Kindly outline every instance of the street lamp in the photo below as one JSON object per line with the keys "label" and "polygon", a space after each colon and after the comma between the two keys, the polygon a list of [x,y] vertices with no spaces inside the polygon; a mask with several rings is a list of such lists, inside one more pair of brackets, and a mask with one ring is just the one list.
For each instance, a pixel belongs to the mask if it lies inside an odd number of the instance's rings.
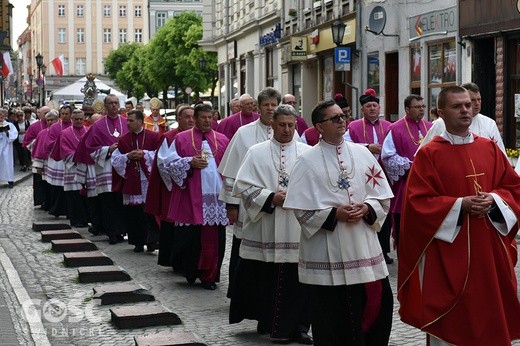
{"label": "street lamp", "polygon": [[45,101],[45,80],[46,66],[44,63],[41,68],[42,72],[42,106],[44,105]]}
{"label": "street lamp", "polygon": [[[41,68],[43,64],[43,57],[39,52],[35,57],[38,70],[38,72],[37,81],[39,80],[41,75]],[[38,94],[38,99],[39,107],[43,106],[42,105],[41,92],[40,92]],[[38,90],[40,91],[40,87],[40,83],[37,82],[37,83],[38,85]]]}
{"label": "street lamp", "polygon": [[343,45],[343,39],[345,31],[346,26],[347,25],[340,21],[341,20],[336,19],[331,25],[332,36],[334,44],[338,47]]}
{"label": "street lamp", "polygon": [[204,57],[202,55],[199,59],[199,67],[201,71],[205,71],[206,65],[206,61]]}

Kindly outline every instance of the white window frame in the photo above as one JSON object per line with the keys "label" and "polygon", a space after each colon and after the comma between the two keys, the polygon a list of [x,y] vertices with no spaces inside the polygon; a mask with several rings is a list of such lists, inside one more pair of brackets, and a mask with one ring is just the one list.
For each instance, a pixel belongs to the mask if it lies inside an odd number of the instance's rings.
{"label": "white window frame", "polygon": [[141,29],[135,29],[134,32],[134,38],[136,43],[142,43],[143,35],[143,30]]}
{"label": "white window frame", "polygon": [[165,25],[168,18],[168,13],[164,11],[160,11],[162,12],[156,12],[156,30]]}
{"label": "white window frame", "polygon": [[142,15],[142,10],[141,6],[135,6],[134,11],[134,16],[137,17],[141,17]]}
{"label": "white window frame", "polygon": [[122,43],[127,43],[127,29],[123,28],[121,29],[119,29],[119,42]]}
{"label": "white window frame", "polygon": [[59,44],[63,44],[66,43],[66,28],[58,28],[58,42]]}
{"label": "white window frame", "polygon": [[111,33],[111,29],[109,28],[104,28],[103,31],[103,43],[110,43],[112,42]]}
{"label": "white window frame", "polygon": [[79,44],[84,44],[85,42],[85,32],[84,28],[77,28],[76,31],[76,42]]}
{"label": "white window frame", "polygon": [[58,5],[58,16],[60,17],[64,17],[65,15],[65,5]]}
{"label": "white window frame", "polygon": [[126,17],[127,13],[127,9],[126,5],[121,5],[119,8],[119,16],[122,17]]}
{"label": "white window frame", "polygon": [[76,9],[76,13],[77,17],[83,17],[84,15],[84,6],[82,5],[77,5]]}
{"label": "white window frame", "polygon": [[76,75],[85,75],[86,71],[86,58],[76,58],[76,67],[75,69]]}

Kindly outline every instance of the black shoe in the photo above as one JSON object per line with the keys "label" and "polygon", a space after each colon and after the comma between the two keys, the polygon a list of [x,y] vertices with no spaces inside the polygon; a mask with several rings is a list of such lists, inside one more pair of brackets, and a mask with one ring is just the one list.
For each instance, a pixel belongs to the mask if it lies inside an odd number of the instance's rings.
{"label": "black shoe", "polygon": [[147,252],[153,252],[158,249],[159,249],[159,244],[157,243],[151,243],[146,245],[147,249]]}
{"label": "black shoe", "polygon": [[384,254],[384,257],[386,264],[392,264],[394,263],[394,259],[392,259],[392,258],[387,255],[389,254]]}
{"label": "black shoe", "polygon": [[109,236],[109,243],[110,245],[114,245],[118,243],[119,243],[119,241],[117,237],[115,236]]}
{"label": "black shoe", "polygon": [[203,281],[202,283],[202,287],[207,290],[215,290],[217,286],[216,285],[214,282],[207,282]]}
{"label": "black shoe", "polygon": [[117,235],[116,238],[117,236],[117,241],[120,242],[124,242],[124,236],[122,235]]}
{"label": "black shoe", "polygon": [[83,223],[79,223],[71,226],[74,226],[72,227],[79,228],[83,228],[87,227],[87,225]]}
{"label": "black shoe", "polygon": [[96,230],[97,229],[93,226],[89,226],[88,228],[88,232],[89,232],[93,235],[95,236],[100,235],[100,232]]}
{"label": "black shoe", "polygon": [[133,251],[137,253],[145,251],[144,250],[144,246],[135,246],[133,250]]}
{"label": "black shoe", "polygon": [[196,277],[190,276],[186,276],[186,279],[189,285],[193,285],[195,283],[196,279]]}
{"label": "black shoe", "polygon": [[303,332],[298,332],[295,338],[295,341],[300,344],[308,345],[312,345],[313,344],[313,340],[307,333]]}
{"label": "black shoe", "polygon": [[261,326],[260,322],[258,322],[257,327],[257,333],[260,335],[265,335],[269,333],[269,331],[268,331],[262,326]]}
{"label": "black shoe", "polygon": [[8,182],[8,188],[13,188],[14,186],[14,182]]}

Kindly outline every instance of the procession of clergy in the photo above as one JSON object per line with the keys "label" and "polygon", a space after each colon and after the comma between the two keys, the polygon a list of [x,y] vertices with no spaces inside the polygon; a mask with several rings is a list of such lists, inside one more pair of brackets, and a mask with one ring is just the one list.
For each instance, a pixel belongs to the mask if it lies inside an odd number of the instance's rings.
{"label": "procession of clergy", "polygon": [[[520,179],[503,153],[504,147],[494,120],[480,113],[480,92],[474,83],[442,89],[437,101],[439,119],[432,124],[424,119],[424,98],[412,94],[404,100],[405,116],[393,124],[380,118],[379,99],[371,88],[360,97],[361,118],[351,121],[349,104],[341,94],[317,104],[311,115],[313,127],[309,128],[295,109],[296,99],[268,86],[254,98],[246,94],[230,102],[231,115],[217,122],[210,104],[179,105],[176,110],[177,127],[171,130],[160,113],[160,100],[151,99],[151,116],[131,105],[122,114],[117,96],[110,95],[84,112],[66,104],[56,110],[46,106],[38,110],[39,120],[28,126],[23,145],[32,152],[34,203],[56,216],[66,215],[74,227],[87,227],[95,235],[106,234],[111,245],[123,241],[125,234],[136,252],[159,250],[158,265],[170,266],[193,286],[198,278],[205,289],[214,290],[220,279],[227,225],[234,227],[229,269],[230,324],[247,319],[258,320],[257,333],[268,336],[272,342],[326,345],[388,345],[390,336],[394,303],[386,266],[394,261],[390,256],[390,233],[398,253],[398,297],[402,321],[425,331],[428,345],[506,345],[520,337],[520,309],[515,272],[518,219],[520,215]],[[0,134],[0,153],[4,159],[13,134],[2,127]],[[5,123],[0,111],[0,125]]]}

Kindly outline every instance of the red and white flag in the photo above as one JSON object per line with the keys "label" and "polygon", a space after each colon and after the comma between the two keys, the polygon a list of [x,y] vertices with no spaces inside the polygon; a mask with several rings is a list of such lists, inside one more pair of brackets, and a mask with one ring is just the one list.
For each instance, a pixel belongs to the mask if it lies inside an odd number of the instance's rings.
{"label": "red and white flag", "polygon": [[10,56],[10,52],[8,51],[7,51],[2,54],[2,67],[0,71],[3,77],[5,78],[9,75],[13,73],[13,69]]}
{"label": "red and white flag", "polygon": [[63,76],[64,57],[64,55],[61,55],[57,57],[51,62],[52,64],[54,69],[57,76]]}

